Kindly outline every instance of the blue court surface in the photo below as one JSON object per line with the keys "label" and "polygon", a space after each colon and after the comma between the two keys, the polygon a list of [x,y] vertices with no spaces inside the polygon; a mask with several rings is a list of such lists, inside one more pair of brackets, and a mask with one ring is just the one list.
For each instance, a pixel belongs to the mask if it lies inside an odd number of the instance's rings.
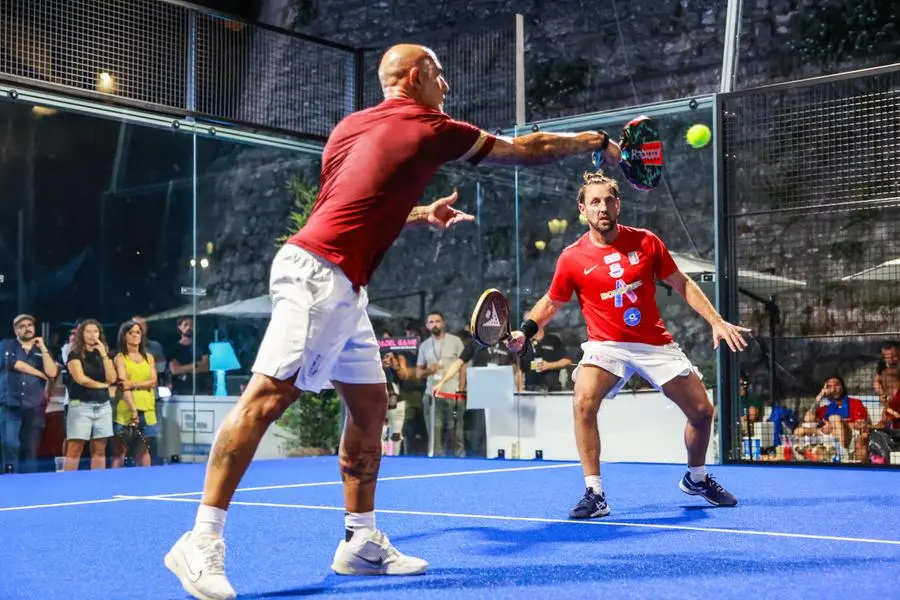
{"label": "blue court surface", "polygon": [[[684,495],[676,486],[685,469],[682,465],[603,464],[603,482],[613,514],[593,521],[569,521],[566,514],[584,490],[579,466],[569,463],[460,459],[386,458],[382,463],[377,521],[401,550],[430,560],[429,573],[413,577],[341,578],[328,569],[343,531],[342,496],[335,457],[254,462],[235,498],[226,526],[228,575],[241,598],[353,597],[358,598],[573,598],[830,598],[894,596],[900,580],[900,471],[722,466],[710,470],[740,501],[736,508],[713,508],[698,498]],[[163,567],[163,554],[192,525],[203,477],[203,465],[174,465],[166,467],[0,477],[0,599],[185,599],[178,580]]]}

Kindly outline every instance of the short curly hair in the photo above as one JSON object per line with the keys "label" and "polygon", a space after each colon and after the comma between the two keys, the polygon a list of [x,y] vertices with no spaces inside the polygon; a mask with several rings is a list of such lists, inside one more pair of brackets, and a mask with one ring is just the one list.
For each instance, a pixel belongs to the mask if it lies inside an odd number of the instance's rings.
{"label": "short curly hair", "polygon": [[584,203],[586,189],[589,185],[604,184],[608,184],[612,189],[615,197],[619,199],[619,190],[617,182],[612,178],[606,175],[601,169],[595,172],[583,172],[583,185],[579,188],[577,196],[577,203],[580,204]]}

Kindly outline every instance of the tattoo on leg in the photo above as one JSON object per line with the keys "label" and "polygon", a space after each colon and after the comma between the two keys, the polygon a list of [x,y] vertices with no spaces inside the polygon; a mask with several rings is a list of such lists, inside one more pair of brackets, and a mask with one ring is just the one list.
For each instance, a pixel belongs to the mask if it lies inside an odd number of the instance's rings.
{"label": "tattoo on leg", "polygon": [[340,459],[340,468],[342,481],[355,481],[361,485],[370,485],[376,482],[380,466],[382,447],[378,446],[350,448],[341,448]]}
{"label": "tattoo on leg", "polygon": [[238,452],[232,448],[232,437],[229,429],[223,428],[215,441],[211,454],[210,463],[214,468],[227,468],[235,462],[237,457]]}

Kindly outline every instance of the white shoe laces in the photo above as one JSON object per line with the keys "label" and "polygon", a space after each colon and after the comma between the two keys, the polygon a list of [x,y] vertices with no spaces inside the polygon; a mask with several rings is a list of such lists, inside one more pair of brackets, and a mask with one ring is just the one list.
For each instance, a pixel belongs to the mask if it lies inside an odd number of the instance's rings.
{"label": "white shoe laces", "polygon": [[203,558],[204,569],[207,574],[214,575],[224,575],[224,563],[225,545],[223,540],[219,538],[215,538],[208,542],[196,544]]}
{"label": "white shoe laces", "polygon": [[392,545],[387,535],[378,529],[371,539],[379,544],[386,552],[389,557],[398,558],[403,555],[394,547]]}

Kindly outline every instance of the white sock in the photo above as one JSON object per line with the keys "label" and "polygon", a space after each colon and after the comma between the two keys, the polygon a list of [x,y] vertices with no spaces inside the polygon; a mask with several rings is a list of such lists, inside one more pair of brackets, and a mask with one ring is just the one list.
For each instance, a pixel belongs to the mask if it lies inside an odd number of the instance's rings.
{"label": "white sock", "polygon": [[695,483],[701,482],[705,480],[707,476],[707,470],[705,466],[706,465],[698,467],[687,467],[690,474],[691,481]]}
{"label": "white sock", "polygon": [[345,512],[345,528],[347,532],[346,541],[350,541],[350,537],[365,536],[371,535],[375,529],[375,512],[372,511],[364,513],[359,513]]}
{"label": "white sock", "polygon": [[222,537],[226,519],[227,511],[211,506],[200,504],[197,513],[193,532],[202,535],[213,535],[218,537]]}
{"label": "white sock", "polygon": [[592,489],[595,493],[600,494],[602,493],[601,475],[591,475],[584,477],[585,482],[585,486]]}

